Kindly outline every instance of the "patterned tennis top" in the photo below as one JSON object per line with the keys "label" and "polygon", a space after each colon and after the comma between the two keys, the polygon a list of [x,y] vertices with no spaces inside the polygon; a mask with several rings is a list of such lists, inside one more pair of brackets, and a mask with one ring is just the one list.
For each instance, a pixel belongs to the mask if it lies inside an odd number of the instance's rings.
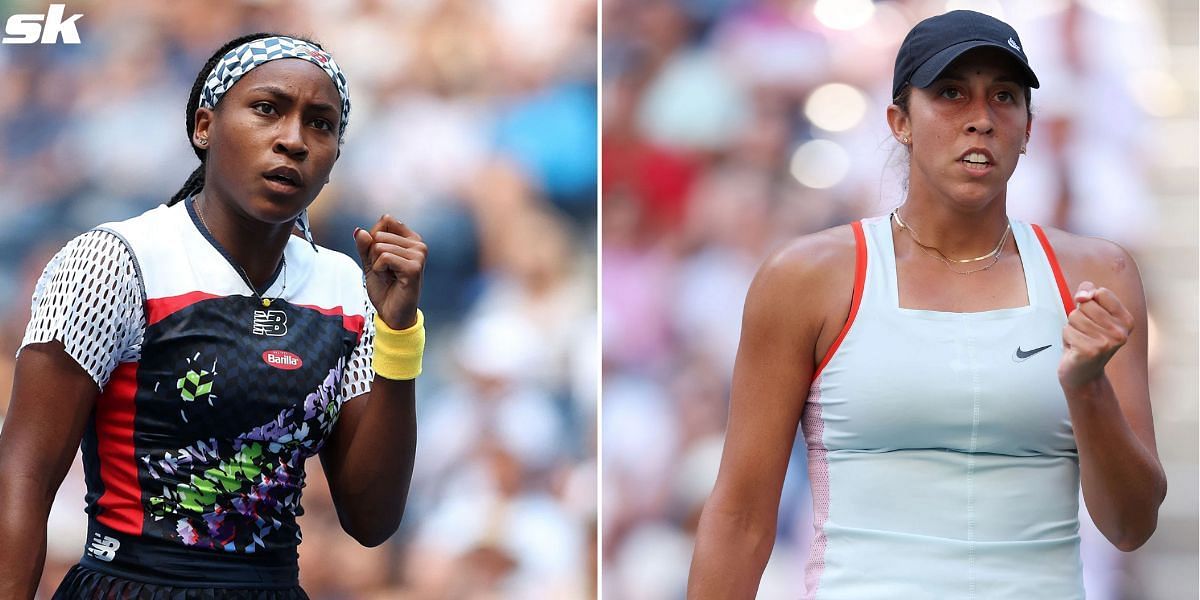
{"label": "patterned tennis top", "polygon": [[159,207],[126,221],[105,224],[72,240],[47,264],[34,292],[32,316],[22,345],[58,340],[101,389],[82,442],[89,530],[81,564],[95,570],[150,583],[274,587],[296,586],[298,527],[306,459],[318,452],[332,431],[343,403],[370,390],[373,312],[363,287],[361,270],[351,258],[292,237],[287,244],[282,265],[260,297],[253,292],[229,256],[201,224],[190,201]]}

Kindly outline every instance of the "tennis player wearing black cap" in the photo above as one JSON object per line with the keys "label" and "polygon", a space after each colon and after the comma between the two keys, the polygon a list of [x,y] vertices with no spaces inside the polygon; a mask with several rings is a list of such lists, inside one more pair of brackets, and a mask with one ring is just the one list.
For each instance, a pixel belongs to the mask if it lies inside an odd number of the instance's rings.
{"label": "tennis player wearing black cap", "polygon": [[748,294],[732,389],[728,432],[718,480],[701,518],[688,588],[688,598],[753,598],[772,547],[781,488],[797,428],[802,419],[813,491],[815,533],[806,571],[805,598],[858,600],[928,598],[1083,599],[1077,516],[1078,487],[1099,530],[1122,551],[1141,546],[1153,532],[1167,485],[1155,447],[1147,382],[1145,301],[1137,268],[1129,254],[1114,244],[1008,219],[1006,187],[1031,133],[1030,90],[1039,86],[1016,31],[1002,21],[971,11],[955,11],[921,21],[906,37],[897,56],[888,124],[909,155],[907,199],[895,212],[797,239],[764,262]]}

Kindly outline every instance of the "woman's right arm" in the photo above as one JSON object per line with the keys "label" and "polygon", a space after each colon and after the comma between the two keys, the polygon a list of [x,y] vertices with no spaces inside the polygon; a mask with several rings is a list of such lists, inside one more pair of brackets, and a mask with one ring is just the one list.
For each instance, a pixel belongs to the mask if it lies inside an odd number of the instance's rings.
{"label": "woman's right arm", "polygon": [[25,346],[17,359],[11,400],[0,437],[0,586],[0,598],[34,598],[45,560],[47,517],[57,490],[73,461],[98,393],[95,381],[66,352],[60,341]]}
{"label": "woman's right arm", "polygon": [[748,291],[733,376],[728,426],[720,468],[715,487],[702,512],[688,584],[688,599],[754,597],[774,543],[779,500],[788,463],[813,372],[817,350],[828,342],[822,332],[834,326],[839,331],[844,321],[833,322],[844,297],[845,313],[849,311],[854,265],[853,237],[848,227],[840,227],[797,240],[764,263]]}
{"label": "woman's right arm", "polygon": [[132,252],[116,235],[95,229],[72,240],[48,263],[34,291],[30,322],[17,359],[9,407],[0,436],[0,598],[33,598],[45,561],[47,517],[56,492],[71,465],[101,389],[118,363],[134,360],[140,347],[144,316],[140,278]]}

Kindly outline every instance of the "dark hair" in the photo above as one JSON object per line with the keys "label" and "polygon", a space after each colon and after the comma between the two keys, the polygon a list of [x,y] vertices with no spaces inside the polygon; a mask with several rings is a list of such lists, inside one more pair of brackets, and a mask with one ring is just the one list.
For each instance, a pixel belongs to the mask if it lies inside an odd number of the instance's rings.
{"label": "dark hair", "polygon": [[[169,206],[202,190],[204,185],[207,150],[202,149],[191,143],[191,139],[195,126],[195,115],[199,107],[200,96],[206,79],[221,58],[231,50],[249,41],[284,35],[277,33],[259,32],[238,37],[229,41],[215,51],[200,70],[192,87],[186,107],[186,133],[189,144],[200,161],[200,165],[192,172],[183,185],[166,203]],[[307,42],[323,50],[320,44],[306,38],[297,36],[287,36]]]}
{"label": "dark hair", "polygon": [[[899,107],[904,113],[908,113],[908,106],[912,91],[912,84],[906,82],[901,88],[898,94],[891,102]],[[1032,120],[1031,101],[1031,88],[1027,85],[1023,85],[1022,88],[1026,104],[1027,116],[1027,120]]]}

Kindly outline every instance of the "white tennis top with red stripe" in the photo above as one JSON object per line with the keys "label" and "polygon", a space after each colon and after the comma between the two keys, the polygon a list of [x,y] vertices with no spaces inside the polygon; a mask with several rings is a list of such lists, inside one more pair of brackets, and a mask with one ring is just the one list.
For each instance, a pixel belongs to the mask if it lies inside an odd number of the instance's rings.
{"label": "white tennis top with red stripe", "polygon": [[814,501],[815,536],[806,571],[806,598],[823,600],[922,599],[1083,599],[1078,529],[1078,455],[1066,401],[1055,373],[1062,353],[1061,333],[1073,304],[1049,244],[1038,226],[1011,222],[1025,275],[1028,306],[970,313],[908,309],[899,307],[892,229],[886,216],[853,224],[858,250],[854,299],[847,324],[813,379],[803,418]]}

